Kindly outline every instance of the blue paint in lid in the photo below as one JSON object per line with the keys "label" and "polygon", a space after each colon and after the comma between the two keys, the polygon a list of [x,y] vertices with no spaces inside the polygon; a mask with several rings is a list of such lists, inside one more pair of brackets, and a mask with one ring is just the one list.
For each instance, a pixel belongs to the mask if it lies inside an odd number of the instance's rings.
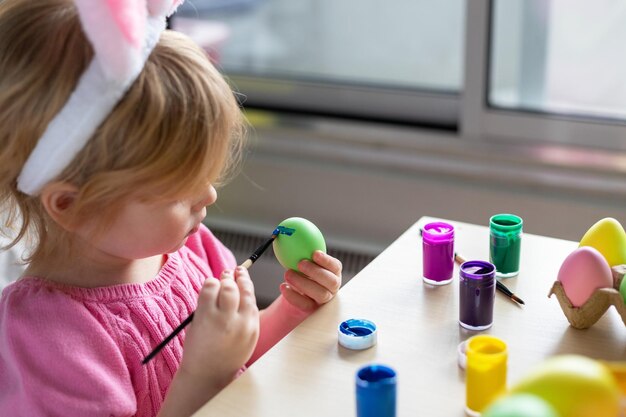
{"label": "blue paint in lid", "polygon": [[365,319],[350,319],[340,323],[338,330],[338,336],[339,344],[349,349],[358,350],[366,349],[376,344],[377,338],[377,326],[372,322]]}

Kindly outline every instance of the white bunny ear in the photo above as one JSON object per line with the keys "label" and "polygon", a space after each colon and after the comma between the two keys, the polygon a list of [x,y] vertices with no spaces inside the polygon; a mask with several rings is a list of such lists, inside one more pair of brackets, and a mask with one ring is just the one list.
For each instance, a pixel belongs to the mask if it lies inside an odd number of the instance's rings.
{"label": "white bunny ear", "polygon": [[85,145],[139,75],[165,27],[165,17],[173,12],[184,0],[74,0],[78,11],[83,29],[94,49],[94,58],[81,77],[65,105],[51,121],[26,161],[18,178],[18,188],[26,194],[37,195],[45,184],[59,175]]}
{"label": "white bunny ear", "polygon": [[148,10],[151,16],[169,16],[174,13],[179,5],[183,3],[184,0],[148,0]]}
{"label": "white bunny ear", "polygon": [[146,33],[147,11],[146,0],[75,0],[83,29],[95,51],[95,57],[108,79],[115,80],[122,80],[127,79],[140,70],[143,65],[142,58],[142,50]]}

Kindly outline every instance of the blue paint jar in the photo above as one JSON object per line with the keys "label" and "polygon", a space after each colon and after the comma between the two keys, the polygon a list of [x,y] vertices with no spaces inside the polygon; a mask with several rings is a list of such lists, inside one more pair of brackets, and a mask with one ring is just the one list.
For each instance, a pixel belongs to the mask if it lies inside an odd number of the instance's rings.
{"label": "blue paint jar", "polygon": [[361,368],[357,371],[356,378],[356,395],[357,417],[396,417],[396,387],[397,381],[396,372],[390,367],[378,364],[372,364]]}

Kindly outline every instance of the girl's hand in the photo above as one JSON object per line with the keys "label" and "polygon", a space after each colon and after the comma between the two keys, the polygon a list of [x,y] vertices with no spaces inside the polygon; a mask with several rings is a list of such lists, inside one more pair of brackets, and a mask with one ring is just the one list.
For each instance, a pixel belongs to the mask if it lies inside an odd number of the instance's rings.
{"label": "girl's hand", "polygon": [[235,271],[224,271],[220,279],[210,278],[206,279],[198,296],[198,306],[186,335],[182,360],[181,364],[168,389],[166,396],[157,417],[174,417],[189,416],[199,409],[202,405],[212,398],[233,379],[251,355],[257,342],[259,331],[259,313],[256,303],[253,284],[245,268],[238,267]]}
{"label": "girl's hand", "polygon": [[253,353],[259,334],[259,313],[256,303],[253,284],[246,268],[238,267],[234,272],[230,270],[224,271],[219,281],[213,278],[206,279],[198,297],[198,306],[186,337],[180,371],[199,380],[212,381],[217,391],[228,384]]}
{"label": "girl's hand", "polygon": [[280,285],[280,290],[285,299],[293,305],[305,311],[310,311],[328,302],[335,296],[341,285],[341,279],[342,265],[339,260],[321,251],[318,250],[313,253],[313,262],[306,260],[301,261],[298,265],[300,273],[294,270],[287,270],[284,276],[286,282]]}

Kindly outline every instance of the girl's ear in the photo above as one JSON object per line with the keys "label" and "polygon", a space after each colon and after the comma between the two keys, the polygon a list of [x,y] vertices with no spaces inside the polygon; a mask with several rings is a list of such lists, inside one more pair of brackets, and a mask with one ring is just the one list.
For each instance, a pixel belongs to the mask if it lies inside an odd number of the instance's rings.
{"label": "girl's ear", "polygon": [[40,200],[44,208],[50,217],[61,227],[67,231],[72,232],[77,226],[73,217],[71,209],[78,194],[78,188],[71,184],[64,182],[53,182],[45,185],[40,194]]}

